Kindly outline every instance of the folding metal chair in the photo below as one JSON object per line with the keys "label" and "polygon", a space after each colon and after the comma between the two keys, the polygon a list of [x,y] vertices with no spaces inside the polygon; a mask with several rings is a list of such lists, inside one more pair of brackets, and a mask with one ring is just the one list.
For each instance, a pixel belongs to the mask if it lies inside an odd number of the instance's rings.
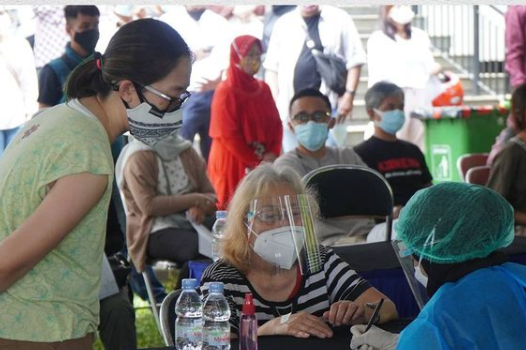
{"label": "folding metal chair", "polygon": [[[159,312],[160,305],[158,305],[155,296],[152,283],[149,275],[145,269],[142,273],[145,284],[148,296],[150,307],[158,328],[159,332],[163,335],[160,319]],[[167,260],[148,260],[147,264],[151,266],[155,269],[162,270],[179,270],[180,266],[175,262]]]}
{"label": "folding metal chair", "polygon": [[172,292],[166,296],[161,305],[160,312],[160,321],[162,333],[163,338],[166,346],[175,346],[175,322],[176,318],[175,311],[175,305],[180,294],[183,290],[179,289]]}
{"label": "folding metal chair", "polygon": [[306,185],[317,193],[322,218],[333,218],[345,216],[356,216],[382,218],[386,219],[386,242],[391,240],[393,204],[393,193],[388,183],[381,174],[374,170],[366,167],[346,165],[329,165],[314,170],[305,175],[302,179]]}

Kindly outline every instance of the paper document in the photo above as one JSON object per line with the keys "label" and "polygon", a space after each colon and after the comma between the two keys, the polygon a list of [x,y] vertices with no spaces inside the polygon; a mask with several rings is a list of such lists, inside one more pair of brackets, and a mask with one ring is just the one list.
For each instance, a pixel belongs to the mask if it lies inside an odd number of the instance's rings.
{"label": "paper document", "polygon": [[99,293],[99,301],[107,297],[118,293],[119,291],[114,275],[108,260],[105,254],[103,254],[102,269],[102,275],[100,288]]}
{"label": "paper document", "polygon": [[208,228],[201,224],[197,224],[190,220],[192,225],[198,234],[198,239],[199,253],[207,257],[212,258],[212,246],[213,234]]}

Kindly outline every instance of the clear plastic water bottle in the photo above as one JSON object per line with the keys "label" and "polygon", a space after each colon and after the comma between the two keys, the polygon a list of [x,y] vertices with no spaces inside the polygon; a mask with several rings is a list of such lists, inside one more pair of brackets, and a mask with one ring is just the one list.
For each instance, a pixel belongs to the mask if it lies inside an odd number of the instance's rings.
{"label": "clear plastic water bottle", "polygon": [[178,350],[200,350],[202,346],[202,336],[203,322],[202,318],[203,312],[203,305],[200,295],[196,292],[197,283],[197,279],[183,279],[182,284],[182,291],[176,303],[175,310],[177,317],[175,324],[175,345]]}
{"label": "clear plastic water bottle", "polygon": [[220,251],[221,241],[223,237],[226,223],[227,211],[216,211],[216,220],[212,228],[213,235],[212,248],[212,258],[214,262],[220,258]]}
{"label": "clear plastic water bottle", "polygon": [[203,330],[203,350],[230,350],[230,326],[229,321],[231,313],[228,303],[223,294],[224,284],[220,282],[211,282],[209,286],[209,294],[203,306],[203,317],[204,321]]}

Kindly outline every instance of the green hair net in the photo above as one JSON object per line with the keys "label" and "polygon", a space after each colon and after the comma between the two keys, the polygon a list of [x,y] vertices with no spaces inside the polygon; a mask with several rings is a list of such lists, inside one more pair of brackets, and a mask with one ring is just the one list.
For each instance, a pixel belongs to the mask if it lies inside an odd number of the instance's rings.
{"label": "green hair net", "polygon": [[482,186],[464,183],[444,182],[419,191],[413,196],[402,210],[395,228],[398,236],[413,253],[431,262],[447,264],[452,263],[458,263],[473,259],[486,257],[492,252],[500,248],[508,246],[514,240],[514,211],[510,204],[498,193]]}

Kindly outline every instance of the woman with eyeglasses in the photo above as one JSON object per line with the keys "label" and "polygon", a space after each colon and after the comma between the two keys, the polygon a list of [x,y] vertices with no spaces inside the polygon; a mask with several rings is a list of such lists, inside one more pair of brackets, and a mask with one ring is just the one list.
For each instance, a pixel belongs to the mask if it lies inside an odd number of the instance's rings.
{"label": "woman with eyeglasses", "polygon": [[209,282],[218,281],[225,284],[224,292],[231,310],[231,334],[238,335],[240,318],[245,293],[252,293],[258,314],[258,335],[288,335],[303,338],[312,337],[326,338],[334,335],[330,326],[343,326],[366,323],[371,318],[374,306],[382,297],[386,300],[375,323],[383,323],[397,317],[395,306],[389,299],[373,287],[330,249],[318,244],[313,224],[317,209],[315,200],[307,191],[297,173],[288,168],[279,169],[273,164],[263,163],[245,177],[240,183],[228,207],[226,234],[222,242],[222,258],[211,265],[203,273],[201,290],[207,295]]}
{"label": "woman with eyeglasses", "polygon": [[[116,165],[116,173],[117,183],[127,211],[127,241],[129,254],[137,270],[144,271],[147,258],[173,261],[179,264],[183,264],[199,256],[198,235],[191,223],[204,224],[211,230],[214,219],[216,197],[211,183],[207,176],[205,161],[192,146],[191,142],[184,139],[178,133],[183,120],[179,117],[174,132],[167,137],[154,143],[138,135],[132,135],[129,142],[122,151]],[[173,98],[151,85],[142,85],[134,83],[142,101],[148,101],[147,94],[162,100],[169,105],[164,112],[153,104],[150,113],[158,119],[166,112],[181,115],[181,106],[189,95],[185,90],[178,98]],[[179,279],[187,276],[188,270],[180,274]],[[147,130],[145,134],[155,133],[155,130]],[[139,122],[136,127],[142,127]]]}
{"label": "woman with eyeglasses", "polygon": [[154,147],[180,127],[181,119],[179,109],[188,85],[191,67],[191,54],[186,44],[177,32],[162,22],[149,19],[133,22],[121,27],[111,40],[104,55],[97,53],[72,72],[66,84],[68,102],[46,110],[27,123],[4,152],[0,164],[0,349],[92,349],[93,337],[99,322],[99,292],[107,216],[113,181],[113,163],[110,144],[120,135],[127,131],[150,147]]}
{"label": "woman with eyeglasses", "polygon": [[208,161],[208,172],[217,194],[219,209],[225,209],[237,185],[249,170],[254,168],[263,161],[273,162],[280,154],[282,138],[282,126],[278,111],[267,83],[253,77],[258,73],[261,63],[262,46],[260,39],[247,35],[236,37],[231,45],[230,54],[230,63],[226,80],[219,85],[215,92],[211,108],[211,116],[210,135],[213,140],[210,155]]}

